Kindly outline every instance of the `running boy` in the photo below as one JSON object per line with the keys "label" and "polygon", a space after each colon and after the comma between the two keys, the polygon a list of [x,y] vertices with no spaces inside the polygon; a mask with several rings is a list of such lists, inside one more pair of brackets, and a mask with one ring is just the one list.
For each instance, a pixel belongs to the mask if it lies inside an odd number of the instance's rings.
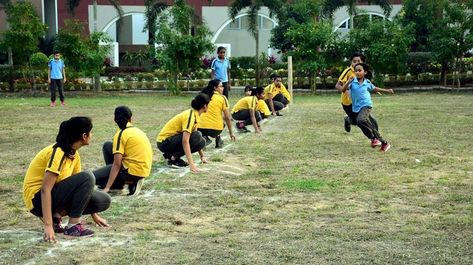
{"label": "running boy", "polygon": [[355,65],[355,77],[350,78],[342,87],[342,92],[350,91],[353,115],[356,119],[357,124],[365,135],[367,137],[371,140],[372,149],[378,146],[381,146],[380,151],[385,152],[389,150],[391,146],[380,134],[377,127],[373,123],[374,118],[371,116],[372,106],[372,102],[370,92],[375,92],[394,93],[393,89],[383,89],[374,86],[369,79],[371,75],[368,64],[363,63],[359,63]]}

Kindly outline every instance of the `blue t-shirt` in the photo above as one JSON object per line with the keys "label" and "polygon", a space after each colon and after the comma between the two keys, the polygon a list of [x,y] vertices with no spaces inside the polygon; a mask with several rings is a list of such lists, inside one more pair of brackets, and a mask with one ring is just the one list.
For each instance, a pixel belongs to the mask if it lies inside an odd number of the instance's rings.
{"label": "blue t-shirt", "polygon": [[63,79],[63,75],[62,73],[65,66],[65,65],[62,59],[57,60],[51,59],[48,64],[48,68],[49,67],[51,71],[51,75],[50,78],[53,79]]}
{"label": "blue t-shirt", "polygon": [[374,90],[375,86],[367,79],[365,79],[361,85],[358,81],[357,78],[354,78],[350,85],[350,94],[352,101],[352,111],[356,113],[357,113],[364,107],[372,107],[372,103],[371,96],[370,92]]}
{"label": "blue t-shirt", "polygon": [[212,71],[213,69],[215,74],[215,79],[217,79],[221,81],[222,83],[224,82],[228,82],[228,74],[227,70],[231,68],[230,63],[230,61],[226,58],[225,58],[222,60],[218,59],[220,58],[215,58],[212,62],[211,67]]}

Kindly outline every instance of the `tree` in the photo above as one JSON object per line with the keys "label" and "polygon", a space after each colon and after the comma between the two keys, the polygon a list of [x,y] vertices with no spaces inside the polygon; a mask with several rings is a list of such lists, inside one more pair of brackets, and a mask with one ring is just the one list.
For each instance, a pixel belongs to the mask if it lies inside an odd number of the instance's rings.
{"label": "tree", "polygon": [[[323,6],[323,14],[328,17],[332,17],[333,13],[338,9],[344,6],[347,6],[347,11],[350,17],[350,29],[354,29],[354,17],[357,12],[356,8],[357,0],[325,0]],[[374,3],[378,5],[382,8],[384,13],[387,18],[392,10],[392,7],[389,0],[368,0],[368,4]]]}
{"label": "tree", "polygon": [[256,47],[255,59],[256,79],[256,85],[259,86],[259,62],[258,58],[259,54],[259,31],[258,14],[260,9],[265,6],[269,9],[271,17],[274,13],[277,15],[281,9],[283,4],[282,0],[234,0],[231,5],[229,9],[229,14],[233,21],[236,17],[243,9],[248,8],[247,14],[249,18],[249,26],[248,31],[252,34],[255,39]]}
{"label": "tree", "polygon": [[[66,0],[66,4],[69,12],[73,15],[74,15],[76,9],[80,2],[80,0]],[[93,0],[93,31],[96,32],[97,30],[97,0]],[[122,8],[120,4],[120,0],[109,0],[109,3],[112,4],[117,11],[119,15],[120,18],[122,18],[124,13]]]}
{"label": "tree", "polygon": [[210,40],[211,33],[209,29],[195,16],[193,8],[187,5],[185,0],[175,0],[173,6],[168,9],[169,12],[163,12],[160,16],[156,39],[158,40],[157,57],[161,65],[173,75],[170,81],[171,89],[172,93],[180,93],[177,84],[179,74],[187,74],[189,69],[199,67],[201,63],[200,59],[204,53],[212,51],[213,45]]}
{"label": "tree", "polygon": [[348,37],[347,46],[347,55],[357,51],[363,51],[367,57],[367,61],[375,72],[376,71],[377,82],[383,82],[382,74],[391,73],[398,73],[402,72],[406,65],[406,60],[410,45],[414,40],[411,27],[403,28],[396,22],[386,21],[373,21],[352,30],[351,30]]}
{"label": "tree", "polygon": [[145,28],[148,30],[149,34],[149,38],[148,42],[150,45],[154,45],[156,41],[155,38],[156,33],[157,29],[158,18],[161,13],[167,8],[170,6],[167,3],[160,0],[145,0],[145,6],[146,8],[145,13],[146,21]]}
{"label": "tree", "polygon": [[7,21],[10,27],[3,34],[3,40],[1,44],[4,49],[11,48],[13,55],[13,60],[16,65],[25,65],[29,63],[29,58],[34,52],[38,51],[38,44],[40,39],[44,36],[47,26],[42,23],[41,20],[36,13],[33,6],[30,2],[20,1],[12,5],[9,5],[6,11],[7,15]]}
{"label": "tree", "polygon": [[292,3],[283,6],[278,16],[278,24],[272,31],[272,35],[270,41],[271,48],[272,47],[280,50],[284,53],[293,49],[295,44],[287,37],[285,35],[290,28],[296,26],[318,20],[321,9],[320,1],[308,0],[297,0]]}
{"label": "tree", "polygon": [[430,48],[428,42],[434,28],[434,22],[442,13],[442,8],[438,1],[424,0],[405,0],[403,3],[403,7],[399,15],[399,20],[402,26],[406,27],[410,26],[414,27],[415,35],[415,40],[411,46],[411,52],[429,52]]}
{"label": "tree", "polygon": [[331,63],[333,58],[330,51],[334,44],[338,42],[337,38],[337,34],[333,32],[332,25],[329,21],[311,21],[310,22],[291,26],[285,36],[290,39],[291,42],[294,43],[295,49],[288,53],[295,58],[296,63],[300,69],[307,72],[310,77],[311,89],[314,93],[316,90],[316,86],[315,77],[317,73],[327,68],[327,66]]}
{"label": "tree", "polygon": [[98,76],[102,70],[103,62],[110,48],[108,45],[100,45],[100,43],[107,43],[110,41],[105,33],[95,32],[90,35],[85,34],[85,25],[77,20],[66,20],[65,25],[59,32],[56,40],[55,49],[60,51],[64,56],[66,63],[68,67],[87,76]]}
{"label": "tree", "polygon": [[[462,67],[462,60],[465,54],[466,53],[473,48],[473,36],[471,33],[473,29],[473,0],[462,1],[442,1],[438,4],[442,6],[443,14],[440,19],[436,20],[433,30],[428,42],[432,48],[433,55],[436,60],[441,63],[442,67],[441,76],[441,84],[446,85],[446,73],[450,65],[453,65],[453,70],[460,72]],[[456,76],[456,80],[459,86],[459,72]]]}

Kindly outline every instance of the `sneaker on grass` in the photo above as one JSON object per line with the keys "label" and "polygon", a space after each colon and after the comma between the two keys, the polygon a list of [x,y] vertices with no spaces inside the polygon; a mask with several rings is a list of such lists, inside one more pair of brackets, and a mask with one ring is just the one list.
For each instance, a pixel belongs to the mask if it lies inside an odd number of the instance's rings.
{"label": "sneaker on grass", "polygon": [[53,228],[55,233],[64,233],[65,229],[64,231],[64,226],[62,224],[62,218],[55,217],[51,218],[53,219]]}
{"label": "sneaker on grass", "polygon": [[374,148],[378,146],[380,146],[383,144],[377,139],[375,138],[371,140],[371,147]]}
{"label": "sneaker on grass", "polygon": [[70,226],[69,225],[65,227],[64,234],[65,236],[76,237],[89,237],[94,235],[94,231],[91,230],[86,228],[80,223]]}
{"label": "sneaker on grass", "polygon": [[204,138],[206,142],[205,146],[206,145],[207,146],[211,144],[212,142],[212,141],[208,136],[204,136]]}
{"label": "sneaker on grass", "polygon": [[382,144],[380,150],[382,152],[387,152],[391,147],[391,145],[387,142],[386,142]]}
{"label": "sneaker on grass", "polygon": [[176,158],[178,159],[170,159],[168,160],[168,164],[171,168],[172,167],[178,168],[187,167],[189,164],[180,158]]}
{"label": "sneaker on grass", "polygon": [[345,116],[344,119],[344,128],[346,132],[350,132],[351,130],[351,125],[350,118],[347,116]]}
{"label": "sneaker on grass", "polygon": [[224,143],[220,136],[217,136],[216,139],[216,143],[215,148],[222,148],[224,144]]}
{"label": "sneaker on grass", "polygon": [[134,183],[130,184],[128,184],[128,189],[129,193],[127,194],[128,196],[137,195],[140,193],[144,180],[144,178],[140,178],[139,180]]}

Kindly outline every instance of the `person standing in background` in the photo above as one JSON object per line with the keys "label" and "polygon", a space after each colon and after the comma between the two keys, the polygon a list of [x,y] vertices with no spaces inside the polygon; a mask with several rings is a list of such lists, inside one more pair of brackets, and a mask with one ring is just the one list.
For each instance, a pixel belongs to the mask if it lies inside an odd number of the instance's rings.
{"label": "person standing in background", "polygon": [[230,73],[230,67],[231,69],[230,61],[225,57],[226,51],[225,47],[219,46],[217,50],[218,57],[213,60],[211,64],[211,80],[217,79],[221,81],[223,86],[224,86],[223,94],[228,100],[229,94],[229,90],[231,90]]}
{"label": "person standing in background", "polygon": [[51,59],[48,64],[48,83],[50,84],[51,100],[50,106],[52,107],[56,106],[56,88],[58,89],[61,105],[65,106],[65,101],[63,90],[63,85],[66,81],[65,66],[64,61],[60,58],[61,56],[59,52],[55,50],[54,55],[54,59]]}

